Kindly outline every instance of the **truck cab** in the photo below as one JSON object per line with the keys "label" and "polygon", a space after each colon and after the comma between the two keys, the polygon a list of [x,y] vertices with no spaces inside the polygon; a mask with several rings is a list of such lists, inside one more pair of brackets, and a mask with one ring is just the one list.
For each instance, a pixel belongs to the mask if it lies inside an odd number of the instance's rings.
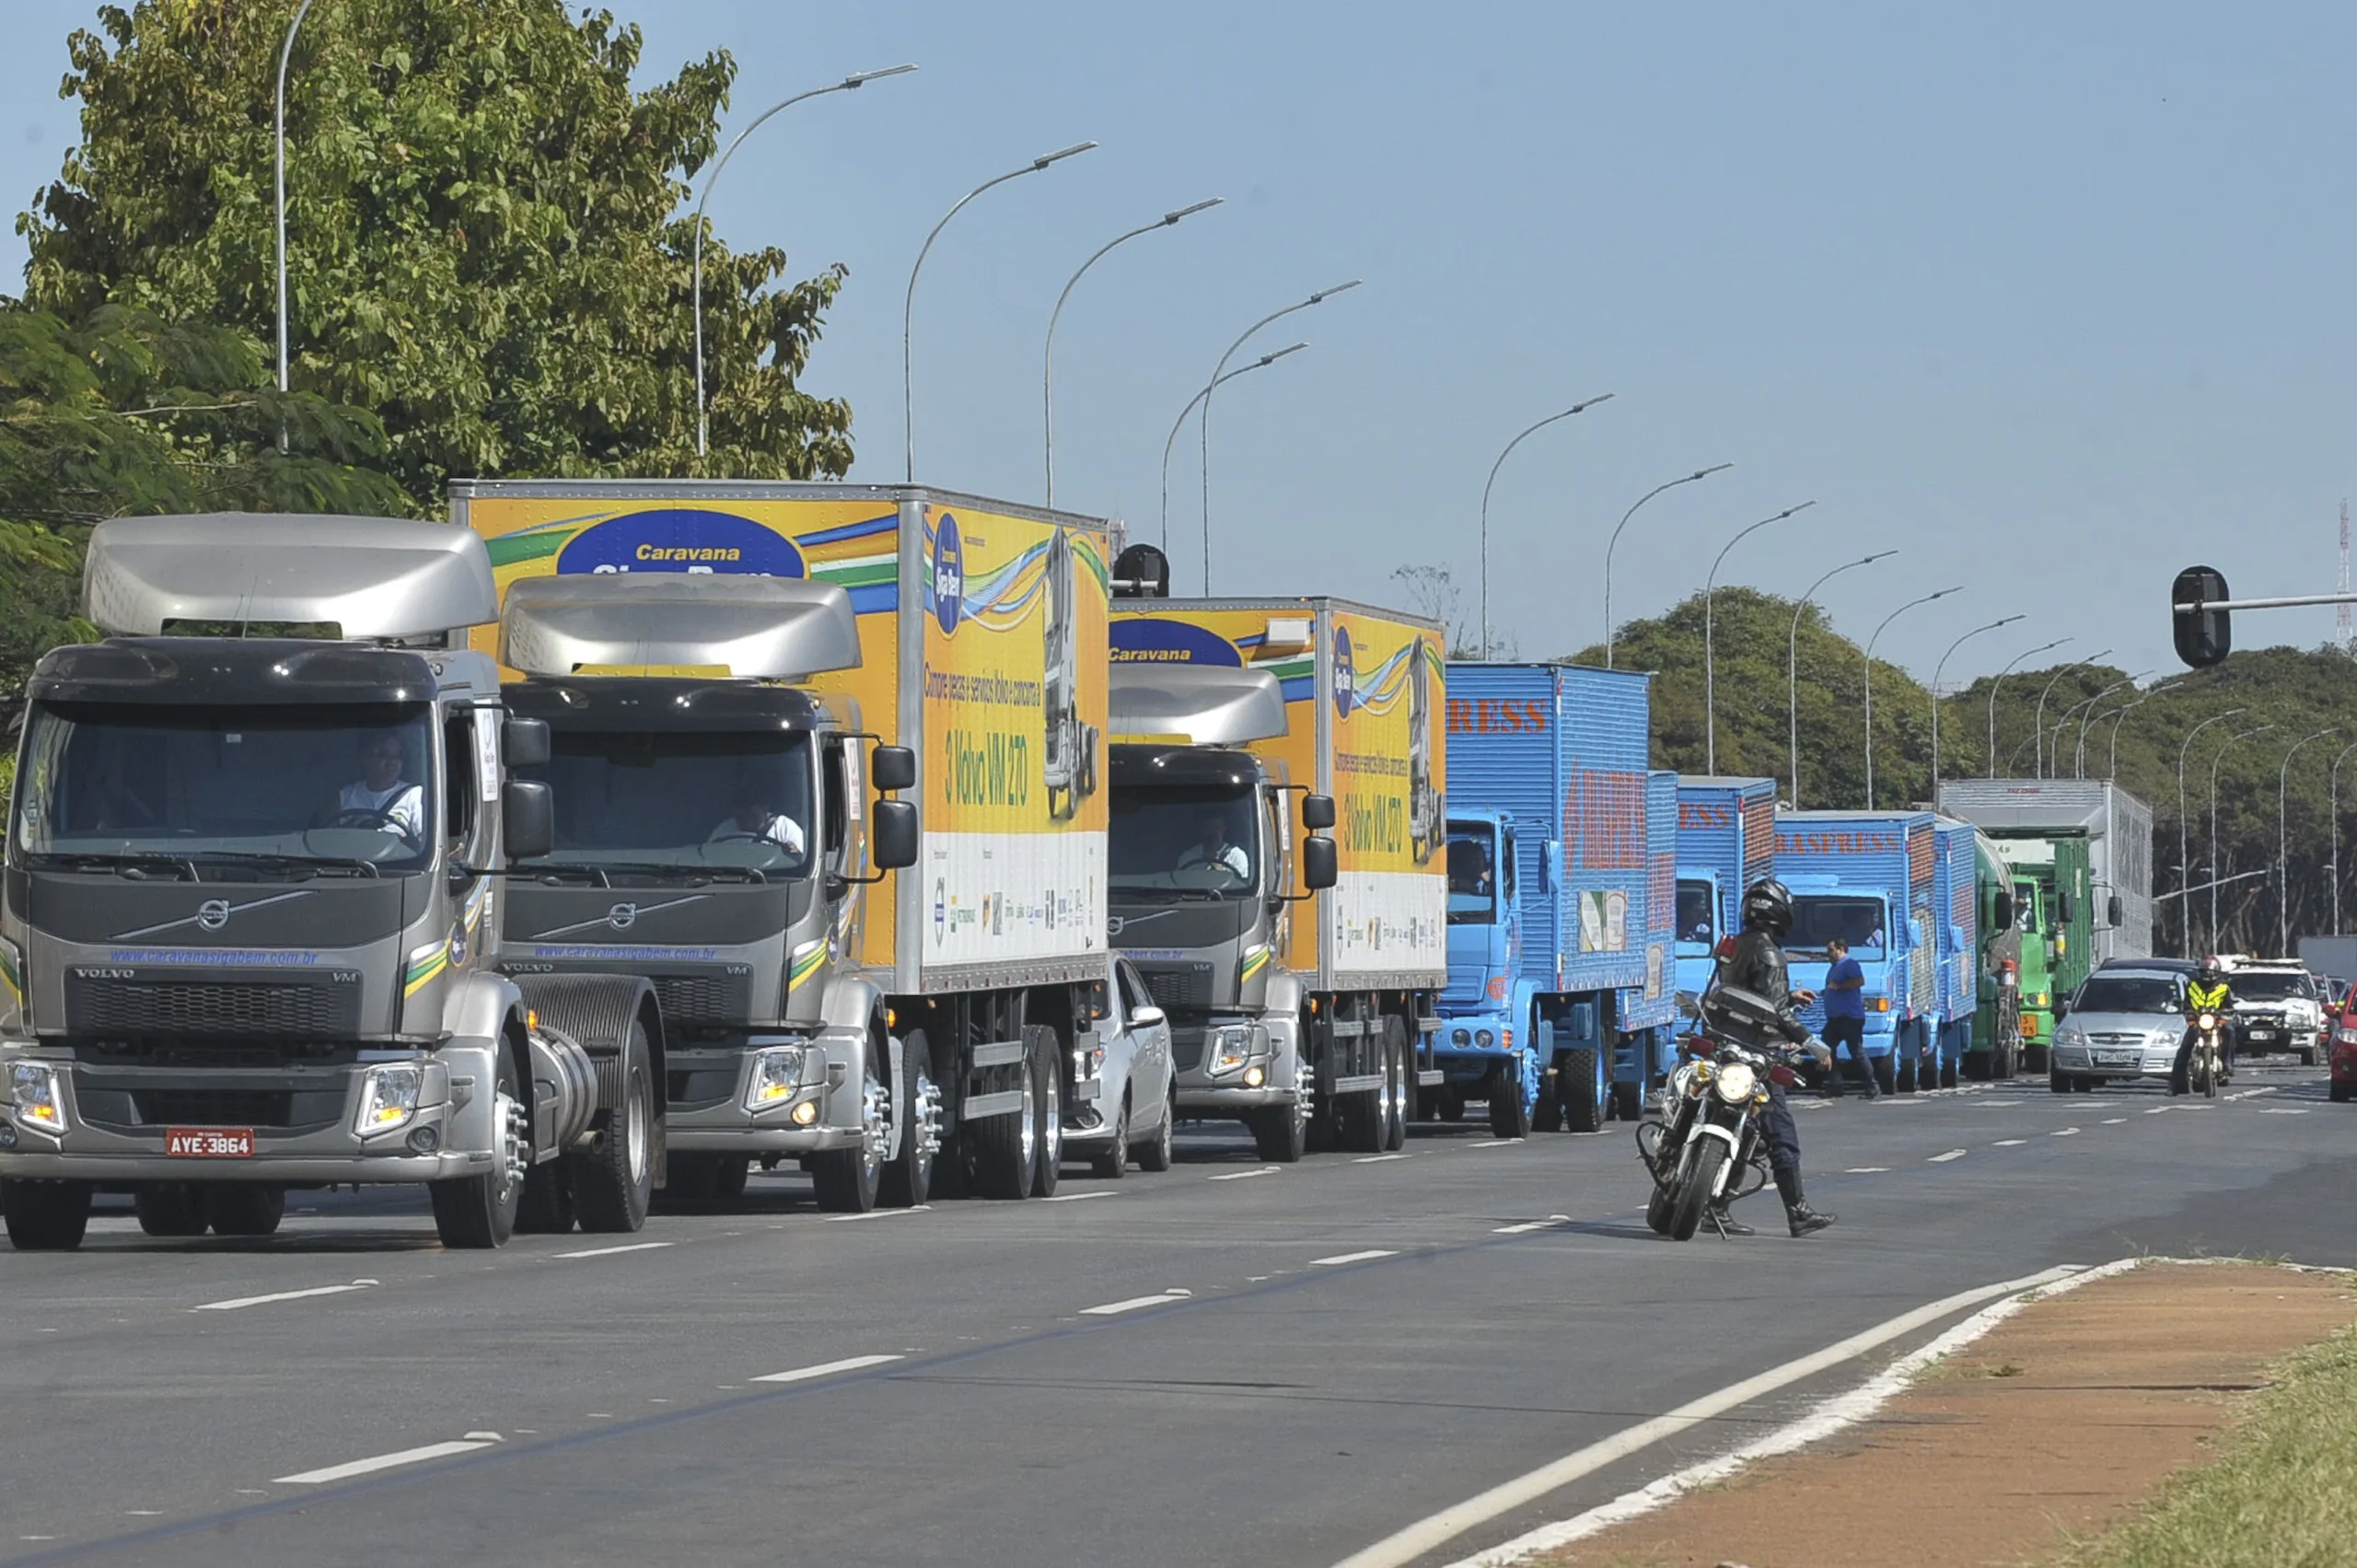
{"label": "truck cab", "polygon": [[1848,956],[1859,964],[1864,974],[1864,1044],[1869,1063],[1880,1086],[1887,1092],[1893,1086],[1898,1029],[1907,1014],[1908,989],[1901,957],[1906,948],[1906,933],[1893,930],[1887,893],[1829,877],[1795,875],[1784,877],[1794,900],[1793,930],[1784,944],[1791,988],[1818,993],[1821,1000],[1804,1012],[1810,1028],[1821,1033],[1824,1018],[1822,991],[1830,964],[1829,942],[1837,936],[1848,943]]}
{"label": "truck cab", "polygon": [[1524,912],[1517,867],[1521,847],[1516,823],[1509,812],[1457,808],[1446,821],[1448,981],[1439,999],[1444,1026],[1435,1039],[1434,1055],[1446,1079],[1435,1097],[1444,1120],[1457,1120],[1468,1094],[1484,1096],[1499,1088],[1500,1075],[1524,1049],[1535,1050],[1534,1042],[1517,1040],[1517,1020],[1532,1017],[1532,983],[1523,975]]}
{"label": "truck cab", "polygon": [[[1722,935],[1734,935],[1735,923],[1730,918],[1732,894],[1722,886],[1717,872],[1706,868],[1680,867],[1675,886],[1675,956],[1678,988],[1682,1001],[1698,996],[1707,988],[1716,962],[1716,947]],[[1678,1028],[1681,1035],[1690,1030],[1692,1020],[1682,1013]]]}

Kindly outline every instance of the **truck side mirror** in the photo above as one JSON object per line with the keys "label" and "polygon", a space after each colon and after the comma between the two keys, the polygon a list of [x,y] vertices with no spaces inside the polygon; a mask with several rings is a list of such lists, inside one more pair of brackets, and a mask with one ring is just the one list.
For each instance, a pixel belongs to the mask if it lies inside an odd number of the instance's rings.
{"label": "truck side mirror", "polygon": [[1338,849],[1330,838],[1312,837],[1305,840],[1301,846],[1301,881],[1305,889],[1313,892],[1331,889],[1339,880]]}
{"label": "truck side mirror", "polygon": [[1550,839],[1543,842],[1540,865],[1545,891],[1550,893],[1558,892],[1564,884],[1564,846],[1561,840]]}
{"label": "truck side mirror", "polygon": [[1997,927],[2009,926],[2014,923],[2016,913],[2014,898],[2010,891],[2000,889],[1995,893],[1992,907],[1992,921]]}
{"label": "truck side mirror", "polygon": [[2077,911],[2077,901],[2075,890],[2066,886],[2058,889],[2057,911],[2061,923],[2067,924],[2074,922]]}
{"label": "truck side mirror", "polygon": [[551,731],[546,720],[509,715],[502,725],[502,751],[505,765],[511,768],[546,766],[551,760]]}
{"label": "truck side mirror", "polygon": [[871,859],[880,870],[896,870],[916,865],[920,855],[919,810],[913,803],[896,800],[878,800],[872,807],[871,828]]}
{"label": "truck side mirror", "polygon": [[2119,895],[2115,894],[2108,897],[2106,907],[2106,923],[2108,927],[2116,929],[2122,925],[2124,919],[2124,902]]}
{"label": "truck side mirror", "polygon": [[874,788],[878,792],[888,794],[914,787],[917,782],[915,754],[911,748],[898,746],[877,746],[871,756],[870,772]]}
{"label": "truck side mirror", "polygon": [[2192,668],[2211,668],[2222,662],[2231,651],[2230,612],[2205,607],[2231,598],[2223,575],[2208,566],[2192,566],[2178,573],[2171,589],[2173,633],[2176,650],[2182,662]]}
{"label": "truck side mirror", "polygon": [[1329,796],[1312,793],[1304,796],[1301,808],[1301,817],[1304,827],[1311,832],[1331,830],[1337,819],[1334,800]]}
{"label": "truck side mirror", "polygon": [[[529,859],[547,855],[554,847],[553,796],[548,784],[540,781],[509,780],[503,786],[502,822],[505,854],[510,860]],[[544,739],[547,727],[542,724],[539,726]]]}

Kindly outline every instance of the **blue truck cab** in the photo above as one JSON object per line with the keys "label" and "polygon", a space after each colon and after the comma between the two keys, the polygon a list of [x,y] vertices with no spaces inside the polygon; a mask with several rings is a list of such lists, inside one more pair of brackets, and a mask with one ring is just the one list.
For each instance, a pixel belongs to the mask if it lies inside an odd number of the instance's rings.
{"label": "blue truck cab", "polygon": [[[1829,942],[1839,935],[1864,973],[1864,1047],[1878,1084],[1886,1092],[1916,1088],[1922,1062],[1936,1047],[1943,1020],[1933,913],[1935,849],[1931,812],[1786,812],[1776,817],[1776,869],[1794,898],[1794,927],[1785,944],[1792,988],[1821,993],[1829,965]],[[1801,1015],[1808,1028],[1821,1034],[1825,1016],[1821,997]]]}
{"label": "blue truck cab", "polygon": [[[1674,938],[1677,991],[1683,1015],[1708,985],[1716,959],[1716,943],[1739,930],[1738,910],[1744,889],[1774,874],[1776,785],[1771,779],[1731,776],[1687,776],[1678,781]],[[1676,1027],[1680,1037],[1690,1030],[1691,1018],[1681,1016]]]}
{"label": "blue truck cab", "polygon": [[1675,777],[1649,771],[1649,676],[1565,666],[1454,661],[1449,668],[1448,979],[1439,1001],[1434,1060],[1444,1082],[1426,1095],[1423,1108],[1448,1121],[1461,1116],[1468,1098],[1486,1100],[1493,1132],[1518,1137],[1532,1130],[1596,1131],[1614,1111],[1631,1118],[1668,1066],[1675,993],[1669,906],[1676,865]]}

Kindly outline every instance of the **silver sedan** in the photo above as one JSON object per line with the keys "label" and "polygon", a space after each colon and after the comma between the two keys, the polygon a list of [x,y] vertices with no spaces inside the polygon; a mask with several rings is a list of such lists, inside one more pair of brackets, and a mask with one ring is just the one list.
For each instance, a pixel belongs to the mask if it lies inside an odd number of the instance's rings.
{"label": "silver sedan", "polygon": [[2108,1080],[2168,1079],[2185,1032],[2185,977],[2176,971],[2107,968],[2084,983],[2057,1028],[2050,1051],[2050,1086],[2056,1093],[2091,1089]]}
{"label": "silver sedan", "polygon": [[1095,1176],[1119,1179],[1133,1157],[1144,1171],[1157,1172],[1170,1168],[1176,1117],[1171,1032],[1163,1010],[1153,1003],[1143,979],[1126,958],[1109,953],[1109,1015],[1077,1038],[1074,1083],[1085,1086],[1063,1111],[1063,1143],[1069,1154],[1086,1156]]}

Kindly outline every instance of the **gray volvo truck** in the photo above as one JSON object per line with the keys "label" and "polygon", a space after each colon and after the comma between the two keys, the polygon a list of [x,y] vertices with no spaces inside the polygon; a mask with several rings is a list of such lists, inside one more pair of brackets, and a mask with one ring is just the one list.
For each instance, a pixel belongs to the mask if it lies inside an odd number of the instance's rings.
{"label": "gray volvo truck", "polygon": [[644,979],[596,972],[519,981],[499,973],[502,886],[513,862],[547,850],[553,819],[547,786],[507,775],[547,757],[547,726],[506,710],[493,660],[466,648],[467,628],[495,619],[497,596],[482,541],[446,524],[354,517],[216,515],[109,520],[93,531],[85,575],[86,612],[108,640],[51,652],[33,674],[14,792],[0,920],[0,1199],[18,1249],[78,1247],[98,1190],[129,1190],[148,1235],[268,1235],[280,1223],[286,1189],[345,1183],[424,1183],[446,1246],[497,1247],[517,1228],[630,1231],[640,1226],[663,1159],[665,1042],[656,999]]}

